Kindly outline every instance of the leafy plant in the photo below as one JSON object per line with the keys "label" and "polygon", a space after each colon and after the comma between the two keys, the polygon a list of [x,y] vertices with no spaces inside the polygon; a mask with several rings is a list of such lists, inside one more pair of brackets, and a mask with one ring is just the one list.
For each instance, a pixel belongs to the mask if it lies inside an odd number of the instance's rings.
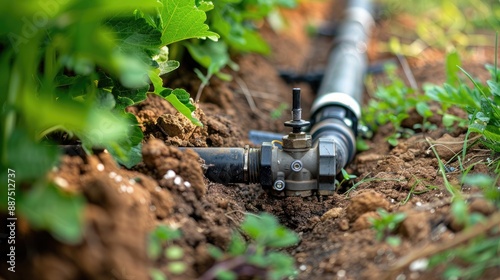
{"label": "leafy plant", "polygon": [[[9,168],[16,171],[16,182],[39,185],[24,196],[25,189],[18,191],[19,199],[33,199],[51,195],[51,200],[57,197],[43,176],[58,162],[59,152],[53,142],[53,132],[64,132],[74,141],[79,141],[86,152],[91,154],[93,148],[104,148],[121,164],[130,167],[141,161],[141,143],[143,136],[135,117],[124,109],[144,100],[152,82],[154,89],[152,93],[163,97],[188,118],[199,124],[192,114],[195,108],[190,102],[189,95],[185,90],[165,88],[159,75],[177,68],[179,63],[168,59],[168,49],[167,45],[187,39],[204,37],[216,40],[217,34],[208,30],[205,12],[199,9],[194,0],[147,0],[143,1],[123,0],[101,0],[39,1],[29,0],[20,5],[5,1],[0,3],[0,10],[11,11],[0,19],[0,85],[6,92],[0,96],[0,162],[1,178],[8,178],[6,173]],[[56,227],[40,220],[24,206],[19,211],[36,225],[47,228],[56,235],[60,235]],[[77,238],[72,235],[66,241],[73,241]],[[27,204],[33,206],[36,202],[28,200]],[[81,219],[74,219],[73,223],[81,223]],[[74,199],[80,201],[77,195],[72,195]]]}
{"label": "leafy plant", "polygon": [[341,170],[342,177],[342,181],[340,182],[336,181],[337,187],[339,187],[343,185],[344,183],[356,178],[358,177],[356,175],[350,174],[343,168]]}
{"label": "leafy plant", "polygon": [[216,42],[204,40],[192,40],[183,43],[194,60],[208,71],[204,75],[201,70],[197,70],[197,75],[202,79],[202,84],[201,89],[205,86],[213,75],[215,75],[224,80],[228,80],[232,77],[220,71],[226,66],[230,66],[233,70],[238,70],[238,66],[230,59],[230,52],[243,53],[247,53],[251,52],[265,54],[269,53],[269,47],[257,30],[255,23],[271,17],[275,20],[279,17],[278,7],[292,8],[296,6],[297,0],[214,0],[212,1],[200,1],[199,7],[207,12],[207,23],[213,31],[220,35],[220,40]]}
{"label": "leafy plant", "polygon": [[31,221],[31,226],[37,229],[47,229],[56,239],[69,244],[75,244],[81,241],[81,234],[83,231],[83,225],[85,201],[83,197],[66,193],[53,183],[49,183],[47,186],[43,185],[35,185],[32,191],[27,194],[19,203],[19,211],[23,213]]}
{"label": "leafy plant", "polygon": [[[460,69],[469,79],[475,87],[470,88],[455,75],[452,80],[457,86],[446,85],[442,88],[434,88],[429,92],[431,97],[447,101],[442,103],[444,107],[454,104],[465,110],[469,113],[469,127],[467,135],[474,132],[479,134],[484,145],[496,152],[499,152],[500,134],[497,128],[500,118],[498,101],[499,97],[498,89],[500,78],[497,67],[486,65],[493,78],[484,85],[475,80],[461,68]],[[498,249],[500,245],[500,238],[494,235],[490,236],[485,232],[478,232],[467,244],[460,246],[455,246],[438,254],[433,255],[430,259],[430,267],[445,264],[444,277],[460,277],[466,279],[475,279],[481,276],[487,268],[498,266],[500,262],[498,255]],[[496,167],[493,172],[497,175],[495,179],[483,174],[477,174],[469,175],[470,167],[464,170],[462,183],[480,187],[484,195],[489,201],[498,206],[500,201],[498,190],[496,185],[500,175],[497,161]],[[470,213],[466,203],[453,188],[452,195],[454,199],[451,206],[451,212],[456,222],[464,226],[464,231],[470,232],[477,228],[478,224],[486,220],[482,214]],[[441,171],[446,185],[448,183],[444,171]],[[464,143],[463,159],[465,156],[466,147]],[[445,168],[439,159],[441,170]]]}
{"label": "leafy plant", "polygon": [[375,219],[376,218],[370,218],[370,223],[371,221],[373,227],[376,231],[376,239],[380,241],[384,240],[391,245],[395,246],[399,245],[401,241],[399,237],[389,235],[394,232],[400,224],[406,218],[406,214],[401,212],[399,213],[390,213],[380,207],[377,211],[380,217]]}
{"label": "leafy plant", "polygon": [[[147,252],[150,259],[157,261],[164,259],[168,261],[167,268],[168,272],[175,275],[181,275],[187,268],[186,263],[181,260],[184,255],[184,251],[180,246],[172,244],[171,242],[181,237],[181,232],[164,225],[159,225],[149,234]],[[162,280],[166,279],[165,273],[158,269],[151,269],[150,273],[152,280]]]}
{"label": "leafy plant", "polygon": [[218,263],[208,270],[200,279],[236,279],[240,276],[252,276],[264,279],[281,279],[297,274],[294,265],[294,259],[287,254],[275,250],[294,245],[299,241],[297,234],[281,225],[275,217],[267,213],[263,213],[257,216],[248,214],[241,225],[241,231],[253,241],[248,244],[243,237],[238,233],[233,233],[227,252],[213,246],[209,248],[211,255],[217,259]]}
{"label": "leafy plant", "polygon": [[[497,267],[500,263],[499,251],[500,245],[500,238],[497,233],[490,234],[480,231],[475,233],[468,243],[453,247],[430,257],[429,266],[431,268],[441,265],[446,266],[443,275],[446,278],[460,277],[462,279],[478,279],[488,268]],[[470,212],[466,203],[463,199],[456,199],[451,206],[451,212],[456,222],[464,226],[464,232],[472,232],[479,228],[478,225],[485,222],[486,218],[482,214]],[[477,177],[470,177],[469,182],[484,184],[486,181],[493,182],[492,180],[486,180],[486,177],[481,176],[481,178]],[[495,187],[488,184],[488,187]]]}
{"label": "leafy plant", "polygon": [[[500,152],[500,146],[500,110],[500,73],[497,67],[490,65],[486,65],[486,69],[490,72],[492,78],[486,82],[486,85],[480,83],[458,65],[454,65],[456,69],[460,69],[469,79],[473,83],[474,87],[470,88],[467,84],[459,79],[457,74],[453,74],[452,69],[448,71],[448,82],[442,87],[433,86],[426,90],[426,95],[432,99],[437,100],[442,104],[443,111],[447,110],[450,106],[456,106],[467,111],[469,115],[469,120],[468,131],[483,134],[482,143],[493,151]],[[454,87],[451,83],[455,83]]]}
{"label": "leafy plant", "polygon": [[429,98],[420,94],[413,89],[406,86],[404,82],[397,76],[395,64],[387,64],[385,69],[389,81],[388,85],[378,87],[373,97],[369,101],[368,106],[364,107],[364,111],[362,115],[363,122],[371,128],[375,130],[380,126],[390,123],[394,126],[394,133],[387,138],[388,142],[393,146],[397,145],[399,138],[413,135],[414,131],[408,128],[402,127],[402,122],[409,117],[408,112],[414,109],[424,118],[424,125],[427,119],[433,114],[428,105]]}

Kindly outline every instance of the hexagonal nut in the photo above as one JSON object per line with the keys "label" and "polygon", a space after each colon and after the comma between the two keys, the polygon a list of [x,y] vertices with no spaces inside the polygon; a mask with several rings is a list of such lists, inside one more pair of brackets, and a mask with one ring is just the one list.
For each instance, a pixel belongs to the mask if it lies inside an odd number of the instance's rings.
{"label": "hexagonal nut", "polygon": [[336,148],[334,140],[320,138],[318,146],[319,164],[319,176],[334,177],[336,176]]}
{"label": "hexagonal nut", "polygon": [[300,149],[311,148],[312,146],[312,141],[311,137],[287,137],[294,134],[289,134],[291,135],[284,136],[283,139],[283,147],[286,149]]}

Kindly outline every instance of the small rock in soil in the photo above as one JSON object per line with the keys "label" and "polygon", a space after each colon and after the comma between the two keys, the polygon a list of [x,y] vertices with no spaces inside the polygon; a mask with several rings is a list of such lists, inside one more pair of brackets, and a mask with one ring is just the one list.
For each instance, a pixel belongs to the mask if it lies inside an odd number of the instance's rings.
{"label": "small rock in soil", "polygon": [[378,208],[382,208],[386,210],[389,208],[390,204],[386,199],[385,196],[372,190],[368,190],[363,192],[352,198],[351,202],[346,209],[347,217],[349,221],[353,222],[359,217],[363,214],[367,212],[374,211]]}
{"label": "small rock in soil", "polygon": [[479,213],[488,216],[495,212],[496,210],[495,206],[489,201],[483,198],[477,198],[479,199],[475,199],[470,203],[469,207],[469,211]]}
{"label": "small rock in soil", "polygon": [[371,221],[370,223],[371,218],[375,219],[379,217],[379,216],[375,211],[371,211],[363,214],[357,218],[353,224],[352,229],[355,231],[357,231],[371,228],[372,224]]}
{"label": "small rock in soil", "polygon": [[428,219],[429,214],[426,212],[408,212],[407,216],[400,226],[398,232],[404,236],[414,241],[418,241],[426,239],[430,235],[431,229]]}
{"label": "small rock in soil", "polygon": [[324,213],[321,218],[321,221],[324,221],[330,219],[335,219],[339,217],[342,213],[343,209],[344,208],[337,207],[333,208]]}

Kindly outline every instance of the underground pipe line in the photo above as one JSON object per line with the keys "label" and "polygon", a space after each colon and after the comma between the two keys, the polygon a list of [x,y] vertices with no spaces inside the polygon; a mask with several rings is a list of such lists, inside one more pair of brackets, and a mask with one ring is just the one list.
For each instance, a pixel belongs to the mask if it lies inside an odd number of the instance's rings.
{"label": "underground pipe line", "polygon": [[358,122],[361,117],[361,98],[363,91],[363,81],[367,66],[366,50],[369,33],[373,24],[371,0],[352,0],[348,2],[344,19],[334,42],[334,47],[330,54],[328,64],[315,100],[311,108],[311,121],[302,120],[299,87],[292,90],[292,119],[283,124],[291,128],[292,132],[281,137],[274,133],[256,132],[259,139],[272,139],[272,141],[265,141],[257,148],[244,147],[228,148],[189,148],[197,152],[204,161],[205,174],[208,179],[222,184],[241,183],[256,183],[276,193],[291,196],[330,195],[335,193],[335,176],[355,157]]}

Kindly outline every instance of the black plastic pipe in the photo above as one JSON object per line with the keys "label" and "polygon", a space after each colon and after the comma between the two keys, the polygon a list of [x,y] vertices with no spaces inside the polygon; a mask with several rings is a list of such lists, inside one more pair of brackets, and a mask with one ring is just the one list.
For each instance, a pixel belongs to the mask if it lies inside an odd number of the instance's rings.
{"label": "black plastic pipe", "polygon": [[205,175],[209,180],[223,184],[236,183],[258,183],[260,179],[259,175],[260,169],[260,149],[252,148],[230,148],[224,147],[218,148],[214,147],[206,148],[179,148],[182,150],[187,149],[191,149],[199,154],[200,158],[205,159],[204,169],[205,167]]}
{"label": "black plastic pipe", "polygon": [[330,54],[329,61],[316,98],[311,109],[311,128],[310,132],[314,142],[321,138],[333,138],[338,145],[339,153],[344,155],[344,166],[353,159],[356,151],[356,141],[358,121],[361,117],[361,104],[364,82],[364,77],[367,67],[367,59],[366,55],[367,45],[370,30],[373,24],[371,0],[350,0],[346,9],[344,19],[334,42],[334,48]]}
{"label": "black plastic pipe", "polygon": [[[366,52],[368,35],[373,21],[371,14],[371,0],[350,0],[346,12],[346,16],[339,30],[339,34],[335,40],[335,46],[330,55],[328,65],[317,96],[311,109],[312,116],[310,130],[313,142],[317,142],[321,138],[332,139],[335,143],[335,159],[338,172],[353,159],[356,151],[355,147],[358,121],[361,116],[361,98],[363,91],[363,79],[367,66]],[[205,160],[205,176],[212,181],[224,184],[235,183],[263,183],[260,179],[261,173],[266,173],[270,167],[261,168],[261,149],[245,148],[191,148]],[[294,127],[294,132],[298,133],[297,124],[301,126],[306,125],[306,121],[299,121],[301,113],[299,95],[294,91],[293,97],[295,106],[292,111],[292,120],[284,124]]]}

